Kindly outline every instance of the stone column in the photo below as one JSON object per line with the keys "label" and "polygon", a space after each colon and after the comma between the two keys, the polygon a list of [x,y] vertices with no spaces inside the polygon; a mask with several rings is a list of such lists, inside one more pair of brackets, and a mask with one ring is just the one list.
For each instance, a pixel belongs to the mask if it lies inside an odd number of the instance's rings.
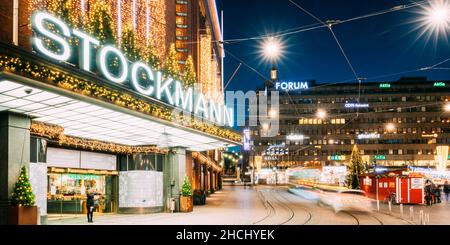
{"label": "stone column", "polygon": [[210,171],[210,192],[213,193],[215,192],[215,187],[214,174],[215,174],[213,169],[211,166]]}
{"label": "stone column", "polygon": [[165,190],[164,194],[166,207],[167,207],[167,198],[175,198],[176,206],[175,204],[176,210],[174,211],[179,211],[179,204],[181,189],[186,172],[186,148],[180,147],[175,147],[170,149],[170,151],[168,159],[165,163],[164,170],[164,190]]}
{"label": "stone column", "polygon": [[1,112],[0,115],[0,190],[0,224],[7,224],[8,211],[8,207],[12,193],[22,166],[29,167],[30,155],[30,127],[31,121],[27,116],[9,112]]}

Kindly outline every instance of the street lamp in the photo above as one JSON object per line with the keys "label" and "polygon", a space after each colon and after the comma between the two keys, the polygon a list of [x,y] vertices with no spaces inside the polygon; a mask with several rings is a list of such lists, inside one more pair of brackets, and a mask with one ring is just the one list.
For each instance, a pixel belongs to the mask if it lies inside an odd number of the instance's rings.
{"label": "street lamp", "polygon": [[446,103],[444,106],[444,111],[446,112],[450,112],[450,103]]}
{"label": "street lamp", "polygon": [[422,28],[422,35],[428,32],[428,37],[434,34],[436,38],[441,34],[447,37],[447,32],[450,31],[450,2],[446,0],[437,0],[429,2],[431,4],[423,6],[420,13],[422,17],[418,19],[419,24],[418,28]]}
{"label": "street lamp", "polygon": [[327,116],[327,112],[324,110],[323,109],[319,109],[316,114],[317,118],[321,119],[325,119]]}
{"label": "street lamp", "polygon": [[279,59],[282,54],[283,45],[282,45],[281,41],[273,37],[270,37],[263,42],[262,53],[265,58],[270,60],[273,61]]}
{"label": "street lamp", "polygon": [[395,130],[395,125],[392,123],[388,123],[386,126],[386,130],[389,132],[391,132]]}
{"label": "street lamp", "polygon": [[278,114],[278,112],[276,110],[272,109],[269,111],[269,116],[272,118],[276,118]]}

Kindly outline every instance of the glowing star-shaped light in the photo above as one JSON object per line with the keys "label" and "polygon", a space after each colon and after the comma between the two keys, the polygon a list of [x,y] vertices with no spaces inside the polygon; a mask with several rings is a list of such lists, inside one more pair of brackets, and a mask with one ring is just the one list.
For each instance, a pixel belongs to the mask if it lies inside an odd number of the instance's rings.
{"label": "glowing star-shaped light", "polygon": [[422,6],[419,14],[422,16],[416,21],[418,25],[416,29],[421,29],[420,33],[420,37],[426,36],[428,41],[432,35],[437,39],[441,36],[447,38],[448,34],[450,31],[450,1],[446,0],[434,0],[429,2],[431,4]]}
{"label": "glowing star-shaped light", "polygon": [[277,39],[273,37],[270,37],[263,42],[262,47],[262,54],[266,59],[275,60],[279,59],[283,52],[283,45],[280,40]]}

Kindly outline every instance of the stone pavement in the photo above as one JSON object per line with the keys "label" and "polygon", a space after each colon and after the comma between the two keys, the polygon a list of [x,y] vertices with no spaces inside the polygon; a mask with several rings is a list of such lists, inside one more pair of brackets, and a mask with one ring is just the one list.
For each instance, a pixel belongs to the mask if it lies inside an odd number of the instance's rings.
{"label": "stone pavement", "polygon": [[[207,206],[194,206],[194,212],[190,213],[176,213],[138,214],[134,215],[124,214],[105,214],[99,215],[95,212],[93,225],[248,225],[252,224],[266,215],[267,211],[259,197],[257,192],[253,188],[239,186],[235,187],[231,186],[227,186],[222,191],[214,193],[207,198]],[[91,224],[86,222],[85,215],[59,217],[52,215],[48,221],[48,225],[82,225]]]}

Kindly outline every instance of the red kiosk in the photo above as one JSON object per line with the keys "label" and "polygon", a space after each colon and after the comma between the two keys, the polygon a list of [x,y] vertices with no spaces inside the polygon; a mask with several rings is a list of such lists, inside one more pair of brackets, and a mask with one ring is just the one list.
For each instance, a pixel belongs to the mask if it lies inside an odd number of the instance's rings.
{"label": "red kiosk", "polygon": [[361,189],[365,191],[368,197],[381,201],[391,201],[398,204],[425,204],[424,193],[424,175],[417,173],[411,173],[405,174],[392,172],[386,175],[368,174],[360,177]]}

